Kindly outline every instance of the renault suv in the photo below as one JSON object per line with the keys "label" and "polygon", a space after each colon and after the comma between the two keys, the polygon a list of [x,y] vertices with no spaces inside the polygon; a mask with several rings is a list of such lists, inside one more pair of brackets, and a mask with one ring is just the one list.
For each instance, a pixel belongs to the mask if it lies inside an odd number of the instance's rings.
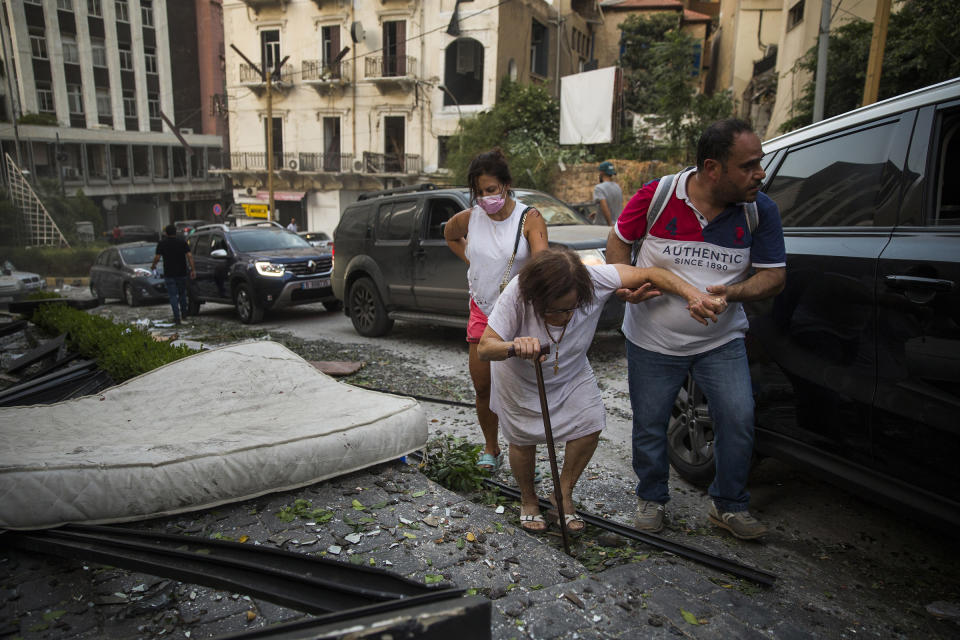
{"label": "renault suv", "polygon": [[332,250],[315,247],[300,236],[275,223],[262,223],[238,227],[217,224],[200,227],[188,239],[196,267],[196,280],[190,283],[188,295],[190,315],[199,314],[201,304],[208,301],[234,305],[240,320],[247,324],[260,322],[268,310],[294,305],[322,302],[327,310],[339,310],[341,305],[333,294],[330,278],[333,266]]}

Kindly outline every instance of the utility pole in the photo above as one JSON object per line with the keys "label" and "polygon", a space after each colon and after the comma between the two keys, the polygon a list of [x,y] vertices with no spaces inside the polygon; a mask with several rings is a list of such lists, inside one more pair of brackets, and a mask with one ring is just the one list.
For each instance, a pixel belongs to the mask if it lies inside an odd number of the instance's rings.
{"label": "utility pole", "polygon": [[891,7],[890,0],[877,0],[876,11],[863,96],[862,107],[874,103],[877,99],[882,69],[882,65]]}
{"label": "utility pole", "polygon": [[818,122],[824,118],[827,69],[828,44],[831,14],[831,0],[822,0],[821,18],[820,22],[817,61],[813,115],[812,122]]}
{"label": "utility pole", "polygon": [[275,203],[274,195],[273,178],[274,169],[272,113],[272,84],[275,71],[279,76],[282,65],[288,60],[289,56],[282,58],[274,69],[262,69],[241,52],[235,45],[231,44],[231,48],[258,73],[265,83],[267,95],[266,153],[267,157],[268,208],[267,221],[273,220]]}

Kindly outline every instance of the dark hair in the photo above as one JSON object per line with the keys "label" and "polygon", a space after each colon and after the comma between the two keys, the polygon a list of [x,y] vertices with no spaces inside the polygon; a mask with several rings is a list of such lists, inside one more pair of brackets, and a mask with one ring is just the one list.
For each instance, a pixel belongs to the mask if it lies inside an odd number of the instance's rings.
{"label": "dark hair", "polygon": [[175,224],[170,224],[164,227],[164,231],[166,235],[170,236],[174,236],[178,233]]}
{"label": "dark hair", "polygon": [[533,306],[535,313],[543,319],[548,303],[567,294],[572,290],[576,292],[578,308],[591,303],[594,297],[594,284],[587,269],[577,254],[566,248],[559,248],[542,251],[529,260],[519,273],[519,285],[522,298]]}
{"label": "dark hair", "polygon": [[468,168],[467,179],[470,190],[471,201],[476,201],[481,195],[479,190],[478,181],[482,175],[489,175],[496,178],[508,188],[512,185],[512,179],[506,159],[499,147],[479,154],[472,159]]}
{"label": "dark hair", "polygon": [[705,129],[698,140],[696,164],[698,170],[703,170],[705,161],[710,158],[725,165],[737,135],[747,132],[753,133],[753,129],[749,123],[743,120],[735,118],[728,118],[713,123]]}

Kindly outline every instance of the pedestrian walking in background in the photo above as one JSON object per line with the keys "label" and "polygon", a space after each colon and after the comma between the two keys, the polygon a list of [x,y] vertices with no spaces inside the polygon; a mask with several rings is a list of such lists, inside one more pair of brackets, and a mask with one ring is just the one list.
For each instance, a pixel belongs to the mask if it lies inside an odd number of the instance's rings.
{"label": "pedestrian walking in background", "polygon": [[187,282],[187,274],[192,279],[196,278],[195,264],[188,243],[177,235],[177,228],[173,223],[164,228],[165,235],[157,245],[151,266],[151,270],[155,269],[159,259],[163,259],[164,280],[173,313],[175,323],[180,324],[182,318],[188,317]]}
{"label": "pedestrian walking in background", "polygon": [[[657,297],[640,304],[627,304],[622,329],[626,339],[629,387],[633,414],[633,465],[637,478],[638,511],[635,520],[638,528],[656,532],[663,527],[664,507],[669,498],[668,479],[667,426],[676,397],[688,374],[705,393],[713,423],[715,476],[708,490],[713,503],[708,514],[711,521],[742,539],[762,537],[768,528],[750,515],[747,482],[753,448],[754,404],[744,338],[748,323],[741,302],[770,298],[781,291],[785,283],[785,246],[777,204],[759,190],[765,175],[760,163],[763,156],[760,140],[745,121],[729,119],[711,124],[698,139],[696,167],[646,185],[631,198],[609,236],[606,257],[609,263],[630,263],[633,243],[642,240],[636,262],[639,267],[662,266],[709,293],[727,309],[716,324],[705,326],[685,322],[687,307],[675,297]],[[659,182],[672,185],[662,208],[649,212]],[[634,299],[628,291],[617,293],[629,302]]]}
{"label": "pedestrian walking in background", "polygon": [[[550,345],[550,354],[544,357],[543,378],[554,439],[566,443],[560,485],[567,530],[576,534],[586,526],[577,515],[573,500],[574,487],[597,447],[600,432],[605,426],[605,412],[598,384],[586,355],[607,299],[621,288],[638,288],[651,281],[660,291],[680,296],[677,301],[690,307],[689,315],[701,323],[714,320],[721,307],[711,296],[661,268],[640,268],[624,265],[585,266],[577,254],[567,249],[549,249],[534,256],[508,285],[496,303],[478,347],[479,359],[492,362],[491,409],[497,414],[504,438],[509,444],[510,466],[521,492],[521,527],[532,532],[542,532],[548,527],[540,512],[534,485],[534,464],[537,445],[546,441],[534,367],[528,361],[539,357],[541,345]],[[516,359],[507,359],[510,346],[516,350]]]}
{"label": "pedestrian walking in background", "polygon": [[540,212],[515,201],[511,192],[512,179],[506,159],[499,148],[478,154],[468,166],[468,180],[473,206],[454,215],[444,227],[445,240],[454,253],[468,264],[468,280],[470,313],[466,338],[469,345],[469,370],[475,391],[477,416],[484,439],[484,448],[477,465],[492,472],[498,471],[503,459],[498,434],[498,417],[490,408],[490,364],[478,357],[477,347],[493,308],[502,290],[530,257],[548,248],[546,224]]}
{"label": "pedestrian walking in background", "polygon": [[289,223],[286,228],[288,230],[295,233],[298,232],[298,226],[295,218],[291,218]]}
{"label": "pedestrian walking in background", "polygon": [[593,198],[599,205],[601,215],[595,215],[593,224],[605,224],[610,227],[615,223],[621,212],[623,205],[623,196],[621,188],[614,180],[613,176],[617,174],[612,162],[606,161],[598,165],[599,181],[594,188]]}

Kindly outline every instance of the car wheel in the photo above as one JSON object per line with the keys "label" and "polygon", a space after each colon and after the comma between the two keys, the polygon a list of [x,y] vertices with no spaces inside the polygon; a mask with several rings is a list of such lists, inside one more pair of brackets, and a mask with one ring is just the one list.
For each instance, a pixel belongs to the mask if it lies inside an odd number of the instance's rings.
{"label": "car wheel", "polygon": [[323,302],[323,305],[327,311],[335,312],[343,310],[343,305],[342,301],[336,300],[331,301]]}
{"label": "car wheel", "polygon": [[393,320],[388,317],[387,312],[374,283],[370,278],[360,278],[351,286],[348,298],[350,306],[350,316],[356,331],[362,336],[375,337],[385,335],[392,329]]}
{"label": "car wheel", "polygon": [[254,324],[259,322],[263,319],[264,311],[256,302],[250,286],[246,283],[240,283],[237,287],[234,298],[235,306],[237,312],[242,322],[246,324]]}
{"label": "car wheel", "polygon": [[670,462],[680,476],[693,484],[700,486],[710,485],[715,474],[714,451],[714,437],[712,420],[709,414],[706,397],[694,382],[692,376],[688,375],[685,383],[677,395],[667,429],[668,454]]}
{"label": "car wheel", "polygon": [[140,305],[140,299],[131,284],[125,283],[123,286],[123,298],[127,305],[132,307]]}
{"label": "car wheel", "polygon": [[98,286],[93,283],[90,283],[90,292],[93,297],[96,301],[97,305],[99,306],[104,304],[105,299],[103,295]]}

